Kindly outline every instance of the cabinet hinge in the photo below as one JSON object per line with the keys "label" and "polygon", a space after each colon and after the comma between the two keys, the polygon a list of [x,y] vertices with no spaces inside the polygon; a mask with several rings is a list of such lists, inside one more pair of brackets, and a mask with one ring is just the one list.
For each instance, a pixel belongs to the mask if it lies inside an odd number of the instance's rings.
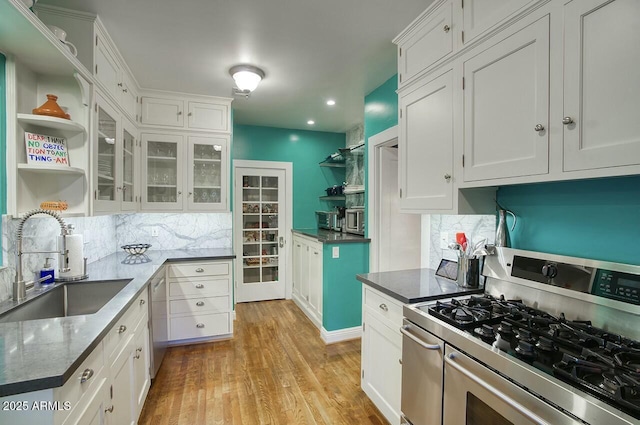
{"label": "cabinet hinge", "polygon": [[98,108],[97,101],[94,106],[95,111],[96,113],[98,112]]}
{"label": "cabinet hinge", "polygon": [[464,8],[464,0],[461,0],[461,7]]}
{"label": "cabinet hinge", "polygon": [[94,200],[97,200],[98,198],[98,190],[96,190],[98,189],[94,190]]}
{"label": "cabinet hinge", "polygon": [[401,58],[402,54],[402,48],[399,48],[399,55]]}
{"label": "cabinet hinge", "polygon": [[463,76],[462,81],[462,88],[464,91],[465,87],[465,79]]}
{"label": "cabinet hinge", "polygon": [[402,80],[402,74],[399,74],[399,81],[401,84]]}
{"label": "cabinet hinge", "polygon": [[462,43],[464,43],[464,31],[461,32]]}
{"label": "cabinet hinge", "polygon": [[400,187],[399,193],[401,199],[402,197],[402,189]]}
{"label": "cabinet hinge", "polygon": [[110,389],[110,398],[113,399],[113,387],[111,384]]}
{"label": "cabinet hinge", "polygon": [[361,373],[362,379],[364,379],[364,378],[365,373],[363,369],[362,371],[362,375]]}
{"label": "cabinet hinge", "polygon": [[98,37],[96,34],[95,41],[97,47],[98,44]]}
{"label": "cabinet hinge", "polygon": [[403,115],[402,110],[402,109],[399,110],[400,116],[401,119]]}
{"label": "cabinet hinge", "polygon": [[462,158],[462,165],[464,168],[465,164],[465,157],[463,153]]}
{"label": "cabinet hinge", "polygon": [[95,68],[95,72],[97,75],[98,71],[98,66],[96,63]]}
{"label": "cabinet hinge", "polygon": [[363,325],[363,333],[366,329],[366,323],[363,323],[362,327]]}

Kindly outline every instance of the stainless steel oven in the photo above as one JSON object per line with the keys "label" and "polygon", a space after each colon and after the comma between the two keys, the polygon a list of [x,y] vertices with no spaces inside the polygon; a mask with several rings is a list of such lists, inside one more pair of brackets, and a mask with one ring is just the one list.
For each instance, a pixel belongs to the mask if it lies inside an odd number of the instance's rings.
{"label": "stainless steel oven", "polygon": [[488,257],[483,272],[486,279],[484,294],[404,306],[401,408],[404,422],[413,425],[547,424],[552,425],[579,424],[635,425],[640,423],[640,331],[637,325],[640,312],[640,301],[634,290],[640,290],[640,267],[539,253],[500,248],[496,255]]}

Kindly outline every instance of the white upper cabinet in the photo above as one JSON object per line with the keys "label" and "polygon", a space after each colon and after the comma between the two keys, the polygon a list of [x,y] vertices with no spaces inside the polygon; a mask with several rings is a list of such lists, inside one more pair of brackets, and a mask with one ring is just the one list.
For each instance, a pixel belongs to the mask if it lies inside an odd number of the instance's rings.
{"label": "white upper cabinet", "polygon": [[462,20],[462,31],[463,29],[462,42],[465,44],[469,43],[481,34],[493,27],[528,4],[536,2],[533,0],[461,0],[463,5]]}
{"label": "white upper cabinet", "polygon": [[549,133],[547,129],[549,113],[549,16],[545,16],[464,62],[464,181],[470,181],[542,174],[548,173]]}
{"label": "white upper cabinet", "polygon": [[188,126],[190,129],[203,130],[207,130],[223,132],[229,132],[229,106],[225,104],[216,104],[197,102],[188,102]]}
{"label": "white upper cabinet", "polygon": [[142,104],[141,119],[142,124],[167,127],[184,127],[184,102],[180,100],[165,98],[160,98],[143,96],[141,103]]}
{"label": "white upper cabinet", "polygon": [[450,210],[453,206],[453,91],[453,71],[450,71],[422,85],[413,91],[401,95],[399,100],[401,113],[400,122],[399,153],[400,208],[404,211],[431,210]]}
{"label": "white upper cabinet", "polygon": [[118,63],[114,55],[111,50],[105,42],[102,37],[96,36],[95,63],[94,74],[98,82],[100,82],[107,93],[111,95],[114,99],[118,99],[121,91],[119,87],[121,71]]}
{"label": "white upper cabinet", "polygon": [[454,41],[454,33],[452,20],[453,12],[453,1],[447,1],[421,20],[417,20],[405,33],[394,40],[398,45],[398,62],[399,86],[407,83],[427,68],[453,51]]}
{"label": "white upper cabinet", "polygon": [[147,126],[192,130],[197,131],[210,131],[224,133],[229,133],[231,125],[230,118],[230,99],[212,98],[200,101],[184,98],[144,95],[141,101],[141,124]]}
{"label": "white upper cabinet", "polygon": [[640,2],[636,0],[576,0],[566,3],[564,10],[564,115],[553,119],[563,121],[564,149],[564,171],[587,170],[640,164],[640,80],[637,73],[640,63]]}

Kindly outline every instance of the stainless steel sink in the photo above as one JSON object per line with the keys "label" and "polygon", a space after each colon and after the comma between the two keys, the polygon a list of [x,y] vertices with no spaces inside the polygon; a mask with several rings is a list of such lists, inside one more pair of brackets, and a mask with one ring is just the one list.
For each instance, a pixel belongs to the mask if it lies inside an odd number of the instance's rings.
{"label": "stainless steel sink", "polygon": [[108,281],[96,281],[66,284],[46,291],[4,313],[0,314],[0,323],[52,318],[91,314],[97,312],[123,288],[128,284],[131,280],[110,280]]}

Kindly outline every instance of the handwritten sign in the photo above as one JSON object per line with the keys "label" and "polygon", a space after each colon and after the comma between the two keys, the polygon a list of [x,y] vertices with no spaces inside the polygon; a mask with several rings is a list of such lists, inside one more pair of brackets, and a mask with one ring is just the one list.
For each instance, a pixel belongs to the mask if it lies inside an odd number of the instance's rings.
{"label": "handwritten sign", "polygon": [[33,133],[25,132],[25,139],[27,162],[29,164],[36,164],[60,166],[70,166],[66,143],[66,139],[62,138]]}

